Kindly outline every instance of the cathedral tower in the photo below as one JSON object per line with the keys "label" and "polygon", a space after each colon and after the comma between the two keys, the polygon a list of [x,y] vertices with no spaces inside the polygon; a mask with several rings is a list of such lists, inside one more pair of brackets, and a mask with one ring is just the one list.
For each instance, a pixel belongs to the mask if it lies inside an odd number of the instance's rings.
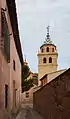
{"label": "cathedral tower", "polygon": [[38,53],[38,79],[42,78],[44,75],[49,73],[57,71],[57,65],[58,67],[57,63],[57,59],[58,55],[56,46],[53,44],[50,38],[49,31],[49,25],[47,28],[47,32],[46,39],[44,43],[40,48],[40,51]]}

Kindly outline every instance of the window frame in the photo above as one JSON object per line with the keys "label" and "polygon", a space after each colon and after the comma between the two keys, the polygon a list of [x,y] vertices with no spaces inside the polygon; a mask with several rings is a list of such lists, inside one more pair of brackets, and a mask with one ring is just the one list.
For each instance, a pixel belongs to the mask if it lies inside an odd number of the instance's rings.
{"label": "window frame", "polygon": [[54,52],[54,48],[52,48],[52,52]]}
{"label": "window frame", "polygon": [[46,61],[46,57],[43,58],[43,62],[45,65]]}
{"label": "window frame", "polygon": [[47,47],[46,50],[46,52],[49,52],[49,47]]}
{"label": "window frame", "polygon": [[8,106],[8,86],[9,85],[5,84],[5,108],[9,107]]}
{"label": "window frame", "polygon": [[49,57],[49,63],[52,63],[52,57]]}
{"label": "window frame", "polygon": [[44,52],[44,48],[42,48],[41,50],[42,54]]}
{"label": "window frame", "polygon": [[15,72],[16,69],[15,60],[13,60],[13,69]]}

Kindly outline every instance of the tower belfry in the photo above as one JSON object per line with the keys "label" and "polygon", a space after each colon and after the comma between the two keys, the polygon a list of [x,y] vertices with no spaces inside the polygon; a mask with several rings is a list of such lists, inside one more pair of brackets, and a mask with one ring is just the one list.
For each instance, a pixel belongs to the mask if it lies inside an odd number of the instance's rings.
{"label": "tower belfry", "polygon": [[57,60],[58,54],[56,46],[55,46],[51,40],[49,30],[49,26],[47,26],[47,34],[44,42],[40,48],[40,51],[38,53],[38,79],[42,78],[44,75],[49,73],[57,71],[57,65],[58,67],[57,62]]}

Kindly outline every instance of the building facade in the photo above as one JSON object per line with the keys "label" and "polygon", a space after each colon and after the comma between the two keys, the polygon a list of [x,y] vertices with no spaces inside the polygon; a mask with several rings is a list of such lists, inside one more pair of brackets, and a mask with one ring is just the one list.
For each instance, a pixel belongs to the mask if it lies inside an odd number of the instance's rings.
{"label": "building facade", "polygon": [[0,0],[0,60],[1,58],[0,63],[0,77],[1,75],[0,82],[0,115],[1,119],[3,119],[9,116],[10,115],[12,114],[10,113],[15,113],[18,109],[20,105],[21,99],[21,74],[23,62],[23,58],[22,53],[20,40],[19,35],[18,27],[17,16],[16,9],[15,0]]}
{"label": "building facade", "polygon": [[49,25],[47,28],[47,35],[46,39],[44,43],[40,48],[40,51],[38,53],[38,79],[42,78],[44,75],[49,73],[57,71],[57,65],[58,67],[57,63],[57,59],[58,55],[56,46],[53,44],[50,38],[49,31]]}
{"label": "building facade", "polygon": [[67,70],[55,78],[47,84],[45,85],[41,88],[35,92],[34,91],[33,99],[33,103],[34,109],[38,111],[44,118],[45,119],[70,119],[70,69]]}
{"label": "building facade", "polygon": [[67,70],[65,69],[61,70],[59,70],[55,72],[49,73],[45,75],[40,79],[41,83],[41,87],[42,87],[51,81],[55,78],[60,75]]}

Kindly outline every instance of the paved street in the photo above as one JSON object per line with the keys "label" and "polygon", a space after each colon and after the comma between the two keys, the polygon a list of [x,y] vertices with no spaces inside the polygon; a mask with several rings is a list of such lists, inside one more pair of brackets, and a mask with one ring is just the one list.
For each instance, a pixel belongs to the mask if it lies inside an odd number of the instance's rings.
{"label": "paved street", "polygon": [[40,114],[37,114],[39,113],[35,111],[32,107],[32,105],[23,105],[22,109],[21,110],[17,116],[16,119],[43,119]]}

